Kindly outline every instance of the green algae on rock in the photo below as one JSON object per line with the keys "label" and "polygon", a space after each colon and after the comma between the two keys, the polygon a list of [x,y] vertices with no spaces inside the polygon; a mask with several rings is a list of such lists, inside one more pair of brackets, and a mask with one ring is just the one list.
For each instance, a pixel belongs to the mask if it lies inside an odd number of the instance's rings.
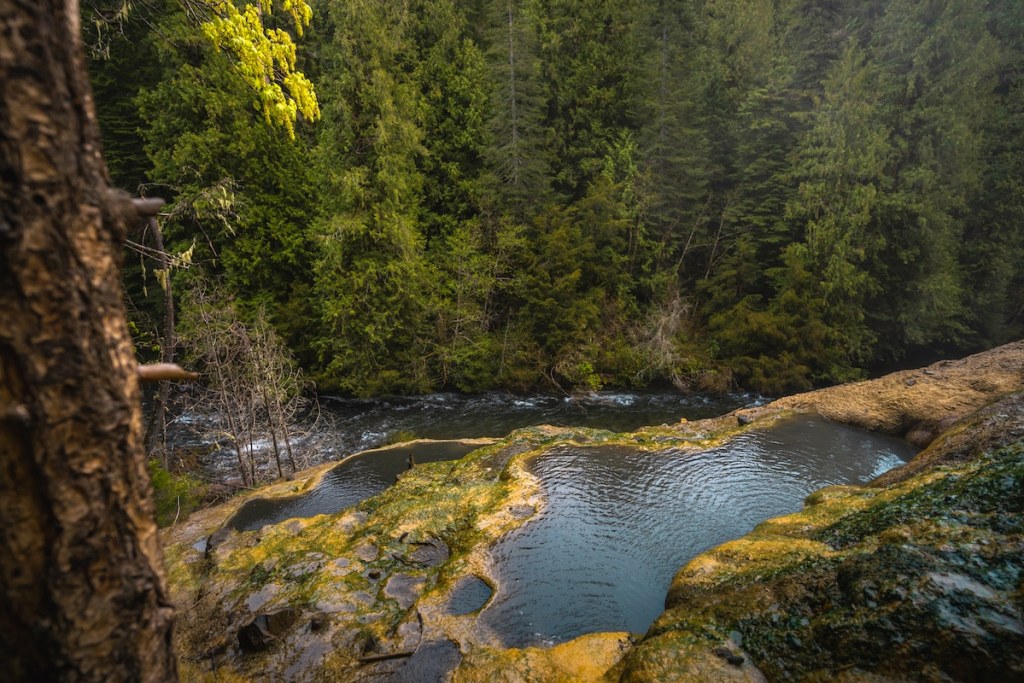
{"label": "green algae on rock", "polygon": [[[804,394],[718,418],[645,429],[630,434],[542,427],[521,430],[456,462],[417,466],[386,492],[335,514],[289,521],[252,532],[218,534],[217,543],[195,544],[213,533],[247,498],[200,512],[163,533],[172,595],[180,613],[175,642],[186,680],[354,680],[388,675],[411,653],[439,653],[422,669],[453,680],[574,681],[764,680],[1019,679],[1024,677],[1024,617],[1022,501],[1024,466],[1024,397],[1010,393],[1024,390],[1024,342],[970,358],[848,386]],[[452,592],[467,577],[489,577],[485,549],[504,534],[521,525],[544,505],[538,485],[525,468],[526,461],[562,443],[622,444],[644,449],[696,450],[715,446],[745,430],[765,428],[788,414],[808,412],[932,444],[913,461],[869,487],[830,487],[808,496],[804,511],[762,523],[751,534],[697,556],[675,576],[665,611],[638,644],[624,634],[591,634],[551,648],[505,649],[476,623],[475,613],[453,614],[449,607]],[[253,495],[292,495],[314,483],[331,464],[306,474],[305,481],[280,483]],[[238,635],[244,628],[252,636],[244,653]]]}
{"label": "green algae on rock", "polygon": [[[444,615],[441,608],[460,577],[484,573],[483,547],[527,519],[541,503],[534,481],[520,461],[551,440],[592,440],[604,434],[590,431],[538,428],[519,431],[496,445],[481,447],[460,461],[416,465],[387,491],[339,513],[291,520],[251,532],[233,533],[211,548],[196,544],[239,507],[238,501],[204,512],[165,534],[172,592],[180,613],[176,644],[186,678],[218,680],[217,676],[258,677],[268,671],[284,672],[290,680],[311,680],[325,675],[334,680],[348,680],[387,665],[359,661],[375,655],[404,652],[448,629],[463,640],[473,618]],[[238,633],[265,615],[284,609],[298,610],[290,625],[262,638],[267,647],[242,650]],[[292,491],[279,486],[271,491],[288,496]]]}
{"label": "green algae on rock", "polygon": [[[765,522],[747,536],[714,549],[694,559],[676,575],[667,600],[667,609],[624,662],[622,681],[716,680],[725,667],[708,656],[736,633],[745,654],[770,680],[831,680],[840,674],[849,680],[869,680],[872,676],[937,680],[1016,680],[1024,676],[1024,601],[1020,600],[1024,565],[1024,443],[1010,433],[1009,442],[970,461],[927,470],[887,488],[832,487],[809,497],[804,511]],[[1020,396],[1011,396],[988,409],[1024,425]]]}

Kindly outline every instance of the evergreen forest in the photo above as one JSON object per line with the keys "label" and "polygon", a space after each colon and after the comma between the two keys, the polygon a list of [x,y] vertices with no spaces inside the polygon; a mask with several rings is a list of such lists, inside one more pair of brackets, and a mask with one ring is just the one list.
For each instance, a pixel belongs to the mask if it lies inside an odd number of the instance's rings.
{"label": "evergreen forest", "polygon": [[[748,389],[775,394],[856,379],[894,367],[995,346],[1024,334],[1024,4],[1017,0],[380,0],[248,0],[212,15],[191,0],[99,0],[84,7],[83,25],[106,160],[115,185],[135,195],[165,198],[158,227],[130,234],[124,286],[137,346],[146,359],[157,359],[174,338],[200,338],[197,312],[213,295],[243,321],[264,321],[320,391],[362,396],[454,390],[564,391],[672,384],[684,390]],[[242,28],[255,26],[273,60],[257,69],[258,55],[231,52]],[[176,309],[179,330],[167,332],[167,308]]]}

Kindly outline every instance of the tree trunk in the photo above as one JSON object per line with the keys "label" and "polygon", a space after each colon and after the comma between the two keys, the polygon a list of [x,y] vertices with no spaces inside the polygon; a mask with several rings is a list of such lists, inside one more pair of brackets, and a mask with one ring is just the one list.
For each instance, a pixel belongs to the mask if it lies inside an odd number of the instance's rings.
{"label": "tree trunk", "polygon": [[172,620],[143,449],[136,361],[126,326],[120,286],[122,247],[127,223],[140,219],[125,195],[109,190],[81,48],[77,0],[0,0],[0,483],[0,655],[5,679],[37,681],[171,681],[177,678],[171,643]]}
{"label": "tree trunk", "polygon": [[[148,223],[152,233],[155,247],[159,254],[160,268],[166,273],[162,283],[164,294],[164,332],[161,344],[161,362],[169,364],[174,363],[176,345],[174,300],[171,279],[170,259],[166,251],[161,229],[157,218],[150,217]],[[170,469],[169,450],[167,444],[167,406],[169,399],[170,381],[160,381],[154,412],[155,427],[158,431],[160,451],[165,469]],[[150,443],[148,453],[154,453],[155,445]]]}
{"label": "tree trunk", "polygon": [[288,460],[291,468],[291,473],[294,474],[297,472],[297,468],[290,442],[290,436],[288,428],[288,423],[284,416],[279,411],[279,417]]}
{"label": "tree trunk", "polygon": [[279,478],[283,478],[283,471],[281,463],[280,452],[277,436],[277,430],[275,416],[275,412],[270,403],[268,392],[265,385],[262,388],[262,393],[264,406],[267,412],[268,420],[268,426],[271,434],[274,457],[278,473]]}

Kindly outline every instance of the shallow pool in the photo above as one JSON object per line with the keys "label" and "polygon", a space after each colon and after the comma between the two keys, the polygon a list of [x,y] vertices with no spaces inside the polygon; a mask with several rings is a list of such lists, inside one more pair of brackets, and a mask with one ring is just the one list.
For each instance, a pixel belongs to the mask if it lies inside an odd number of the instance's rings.
{"label": "shallow pool", "polygon": [[458,441],[418,441],[365,452],[352,456],[326,473],[319,484],[310,491],[293,497],[265,499],[257,498],[246,502],[225,525],[239,531],[251,531],[292,518],[334,513],[381,492],[394,483],[397,476],[408,469],[410,455],[416,464],[459,459],[480,445]]}
{"label": "shallow pool", "polygon": [[541,479],[547,502],[541,514],[498,543],[491,551],[499,589],[479,618],[510,647],[559,641],[596,631],[645,631],[661,611],[672,576],[683,564],[702,551],[745,534],[764,519],[799,510],[806,495],[830,484],[863,483],[911,458],[916,449],[902,441],[805,415],[787,420],[770,429],[748,433],[719,448],[694,454],[671,450],[650,453],[627,447],[560,447],[534,459],[529,469]]}

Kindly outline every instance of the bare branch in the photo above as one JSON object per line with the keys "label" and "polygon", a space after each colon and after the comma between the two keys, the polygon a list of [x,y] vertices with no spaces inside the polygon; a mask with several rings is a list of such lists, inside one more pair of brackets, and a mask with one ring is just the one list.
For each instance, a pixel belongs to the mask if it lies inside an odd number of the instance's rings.
{"label": "bare branch", "polygon": [[182,368],[178,365],[173,363],[156,363],[154,364],[140,364],[137,368],[137,373],[140,381],[149,382],[166,380],[181,381],[193,381],[199,379],[199,373],[187,371]]}

